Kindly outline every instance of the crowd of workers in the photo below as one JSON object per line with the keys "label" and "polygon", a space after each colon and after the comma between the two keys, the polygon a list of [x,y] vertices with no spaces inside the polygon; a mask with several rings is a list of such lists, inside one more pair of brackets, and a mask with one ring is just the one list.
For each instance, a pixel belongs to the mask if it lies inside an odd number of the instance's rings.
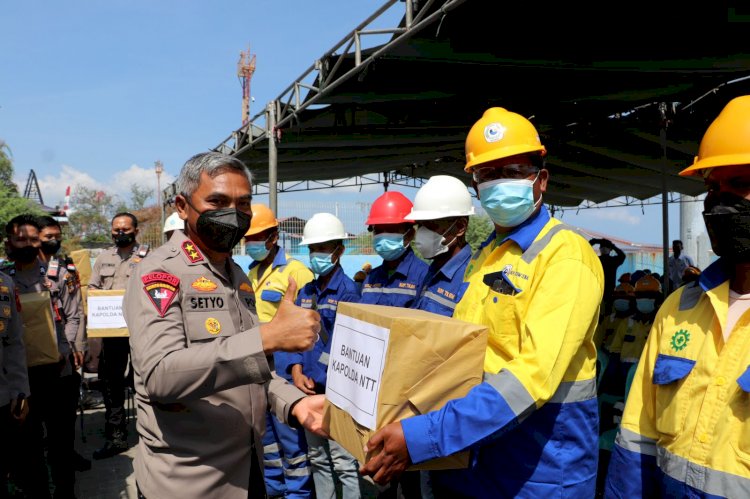
{"label": "crowd of workers", "polygon": [[[583,238],[579,231],[552,217],[542,201],[552,174],[545,162],[547,152],[530,120],[502,108],[491,108],[471,127],[466,140],[466,172],[495,230],[473,254],[465,238],[474,209],[464,182],[447,174],[431,177],[411,200],[395,191],[377,197],[365,222],[383,264],[350,278],[340,266],[349,235],[336,215],[316,212],[305,224],[300,244],[310,251],[310,269],[290,256],[279,244],[279,222],[267,206],[251,203],[251,176],[240,160],[211,151],[188,159],[177,178],[176,215],[167,219],[168,242],[152,251],[137,242],[137,218],[125,212],[112,219],[113,247],[96,258],[88,289],[121,290],[129,338],[106,338],[101,347],[99,374],[104,384],[106,444],[93,457],[101,460],[126,450],[123,399],[129,371],[136,396],[138,448],[134,465],[139,498],[354,497],[452,498],[457,497],[750,497],[750,321],[746,315],[750,301],[750,95],[732,100],[707,130],[694,163],[681,174],[704,176],[708,192],[703,216],[718,260],[701,272],[675,240],[669,264],[669,289],[663,291],[659,276],[644,270],[616,275],[626,256],[611,240]],[[8,476],[27,497],[73,497],[75,472],[74,425],[85,339],[80,282],[70,259],[59,255],[60,224],[24,215],[11,219],[5,230],[8,261],[0,274],[0,333],[2,337],[0,396],[3,442],[14,442],[23,460],[0,450],[0,497],[8,494]],[[333,328],[340,301],[416,308],[489,327],[482,382],[439,409],[388,424],[374,433],[364,449],[373,456],[363,464],[327,435],[324,422],[324,397]],[[409,466],[470,449],[469,468],[426,472],[408,471]],[[241,241],[253,261],[247,274],[231,259],[232,249]]]}

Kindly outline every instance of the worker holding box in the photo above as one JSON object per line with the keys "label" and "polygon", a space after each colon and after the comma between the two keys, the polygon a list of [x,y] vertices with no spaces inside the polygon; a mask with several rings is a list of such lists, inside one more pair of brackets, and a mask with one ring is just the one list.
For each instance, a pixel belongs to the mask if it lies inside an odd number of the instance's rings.
{"label": "worker holding box", "polygon": [[601,263],[588,242],[571,228],[552,218],[541,202],[551,176],[544,163],[545,150],[533,125],[521,115],[499,108],[490,108],[471,129],[466,140],[466,172],[473,174],[473,183],[483,207],[495,224],[495,231],[468,263],[465,278],[469,286],[455,310],[454,318],[488,326],[490,330],[484,365],[484,382],[471,389],[465,397],[452,400],[439,410],[393,422],[377,432],[368,443],[368,450],[376,453],[360,471],[385,484],[408,466],[468,449],[474,451],[469,469],[436,472],[432,475],[435,497],[594,497],[597,470],[598,416],[596,393],[596,349],[593,342],[603,291],[604,278]]}

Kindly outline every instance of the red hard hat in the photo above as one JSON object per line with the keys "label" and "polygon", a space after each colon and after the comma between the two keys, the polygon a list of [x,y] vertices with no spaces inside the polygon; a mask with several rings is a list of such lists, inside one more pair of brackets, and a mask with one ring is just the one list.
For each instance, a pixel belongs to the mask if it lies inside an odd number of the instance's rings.
{"label": "red hard hat", "polygon": [[395,191],[388,191],[376,199],[372,205],[366,224],[371,225],[411,223],[415,221],[403,218],[411,212],[413,205],[409,199],[399,192]]}

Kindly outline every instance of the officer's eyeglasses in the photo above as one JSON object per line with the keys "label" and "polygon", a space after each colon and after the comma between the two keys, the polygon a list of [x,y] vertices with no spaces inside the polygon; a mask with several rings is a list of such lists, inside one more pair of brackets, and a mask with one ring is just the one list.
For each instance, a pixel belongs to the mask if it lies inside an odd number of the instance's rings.
{"label": "officer's eyeglasses", "polygon": [[500,167],[498,166],[492,167],[478,168],[473,171],[473,179],[478,184],[500,179],[506,179],[521,180],[538,173],[539,169],[531,165],[523,164],[508,164]]}

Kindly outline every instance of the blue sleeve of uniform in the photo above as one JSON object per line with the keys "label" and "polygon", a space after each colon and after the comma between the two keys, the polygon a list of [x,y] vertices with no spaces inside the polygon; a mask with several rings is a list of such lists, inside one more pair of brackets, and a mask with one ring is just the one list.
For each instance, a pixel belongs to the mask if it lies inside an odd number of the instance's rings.
{"label": "blue sleeve of uniform", "polygon": [[656,457],[631,450],[615,445],[613,449],[607,477],[604,495],[605,498],[619,498],[650,497],[656,495],[657,491],[652,489],[657,482],[657,468]]}
{"label": "blue sleeve of uniform", "polygon": [[474,446],[480,445],[490,438],[496,438],[517,424],[517,417],[509,405],[496,389],[486,382],[476,386],[464,397],[450,401],[440,410],[401,420],[404,435],[412,462],[419,463],[432,459],[447,456]]}

